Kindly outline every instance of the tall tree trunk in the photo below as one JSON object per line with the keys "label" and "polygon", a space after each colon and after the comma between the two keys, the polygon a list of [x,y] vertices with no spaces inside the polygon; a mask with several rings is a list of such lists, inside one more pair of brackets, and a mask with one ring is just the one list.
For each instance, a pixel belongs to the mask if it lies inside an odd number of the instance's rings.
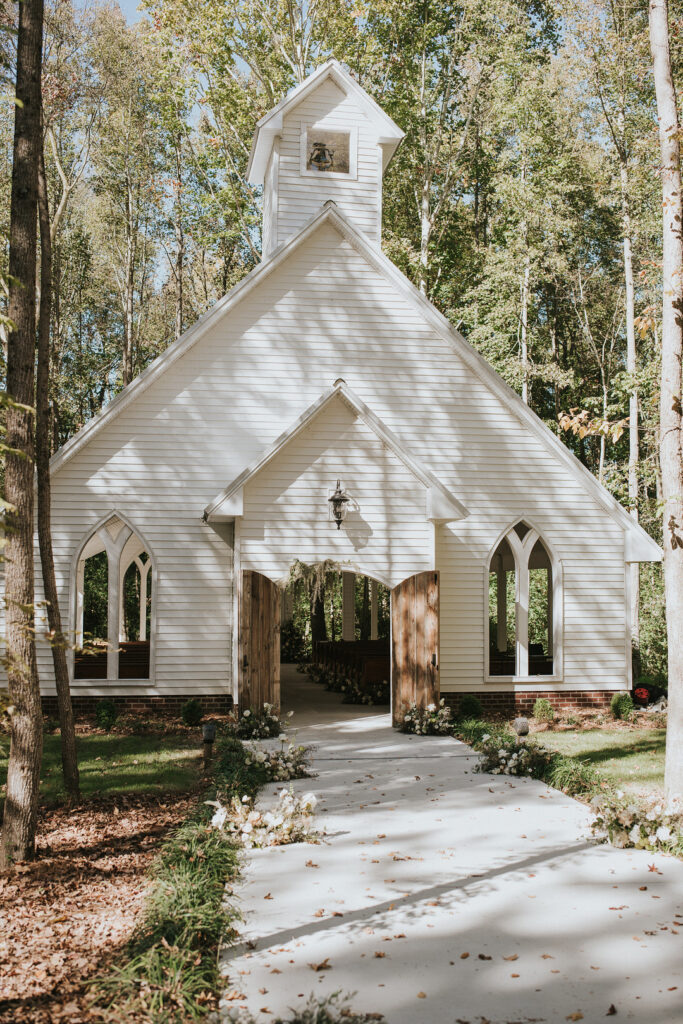
{"label": "tall tree trunk", "polygon": [[131,183],[127,181],[126,234],[126,252],[124,294],[124,341],[122,379],[125,388],[133,379],[134,314],[135,256],[135,236],[133,220],[133,199]]}
{"label": "tall tree trunk", "polygon": [[175,146],[176,158],[177,190],[175,210],[176,265],[175,270],[176,296],[175,325],[175,339],[179,339],[183,332],[184,310],[183,278],[184,270],[184,236],[182,220],[182,166],[180,144],[179,139]]}
{"label": "tall tree trunk", "polygon": [[51,487],[49,466],[50,450],[50,415],[49,398],[51,294],[51,232],[43,151],[41,146],[39,157],[38,186],[38,203],[41,251],[40,266],[40,300],[38,326],[36,395],[36,446],[38,538],[56,685],[61,738],[61,755],[64,781],[67,794],[76,801],[80,798],[75,733],[66,654],[66,638],[63,634],[55,576],[51,531]]}
{"label": "tall tree trunk", "polygon": [[7,452],[5,479],[5,499],[11,506],[6,519],[7,532],[5,592],[6,610],[6,641],[9,691],[15,710],[11,718],[11,737],[0,861],[0,868],[34,856],[40,767],[42,754],[42,719],[34,633],[34,563],[33,552],[34,524],[34,433],[33,410],[35,381],[36,239],[38,158],[42,142],[41,119],[41,79],[43,0],[25,0],[19,6],[15,119],[11,198],[9,271],[11,278],[8,313],[15,326],[9,335],[7,359],[7,394],[12,401],[28,408],[9,407],[6,418]]}
{"label": "tall tree trunk", "polygon": [[659,125],[663,212],[662,284],[663,294],[662,316],[660,426],[660,460],[662,479],[663,517],[664,579],[667,621],[669,701],[665,769],[665,785],[668,803],[683,799],[683,447],[682,417],[683,297],[683,240],[681,234],[683,219],[678,111],[670,61],[667,0],[649,0],[649,27]]}
{"label": "tall tree trunk", "polygon": [[530,261],[527,253],[525,260],[521,292],[521,349],[522,375],[522,399],[527,405],[529,398],[529,375],[528,352],[528,313],[530,282]]}
{"label": "tall tree trunk", "polygon": [[[623,251],[627,348],[627,371],[633,378],[637,371],[637,358],[635,328],[635,292],[633,270],[629,180],[626,149],[622,145],[619,151],[622,212]],[[634,386],[629,395],[629,443],[628,486],[630,513],[637,522],[639,518],[638,502],[639,492],[638,467],[639,461],[639,403],[637,390]],[[639,647],[640,626],[639,622],[640,584],[639,563],[632,563],[630,567],[631,579],[631,631],[634,665],[637,674],[640,666]],[[623,114],[620,121],[623,136]]]}

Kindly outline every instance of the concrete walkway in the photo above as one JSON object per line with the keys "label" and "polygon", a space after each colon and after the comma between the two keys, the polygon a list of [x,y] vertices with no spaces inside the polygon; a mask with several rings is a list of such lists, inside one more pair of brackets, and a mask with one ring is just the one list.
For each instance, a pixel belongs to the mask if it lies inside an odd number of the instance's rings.
{"label": "concrete walkway", "polygon": [[[295,710],[296,741],[315,745],[314,778],[293,783],[294,790],[316,792],[322,843],[254,851],[249,855],[238,895],[244,919],[241,947],[225,951],[222,962],[233,1010],[245,1006],[261,1023],[300,1005],[311,993],[356,992],[352,1005],[359,1011],[384,1013],[388,1024],[496,1024],[526,1022],[602,1021],[613,1004],[619,1019],[651,1024],[683,1023],[683,863],[659,856],[586,843],[587,808],[538,782],[473,773],[476,757],[468,747],[450,738],[408,736],[391,731],[388,715],[345,706],[291,670],[283,674],[283,706]],[[279,787],[273,786],[262,796],[266,804]]]}

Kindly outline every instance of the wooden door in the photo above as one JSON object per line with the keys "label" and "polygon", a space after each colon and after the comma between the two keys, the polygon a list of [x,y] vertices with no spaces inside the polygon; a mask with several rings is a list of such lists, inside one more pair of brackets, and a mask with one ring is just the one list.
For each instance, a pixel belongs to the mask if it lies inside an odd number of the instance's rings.
{"label": "wooden door", "polygon": [[422,706],[432,703],[438,703],[440,695],[439,676],[439,573],[435,571],[417,573],[403,581],[391,591],[392,669],[391,673],[392,691],[392,722],[396,727],[402,720],[406,706],[414,702]]}
{"label": "wooden door", "polygon": [[262,574],[248,570],[243,570],[240,600],[239,663],[239,711],[249,708],[261,708],[265,702],[280,708],[280,593],[276,584]]}

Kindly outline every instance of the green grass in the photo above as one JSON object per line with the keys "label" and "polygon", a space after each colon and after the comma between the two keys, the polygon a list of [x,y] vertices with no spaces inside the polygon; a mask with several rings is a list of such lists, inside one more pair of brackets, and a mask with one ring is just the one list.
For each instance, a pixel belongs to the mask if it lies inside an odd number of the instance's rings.
{"label": "green grass", "polygon": [[[183,792],[191,789],[197,783],[200,753],[196,739],[186,735],[144,736],[124,736],[113,734],[77,736],[81,791],[84,798],[101,795],[164,792]],[[41,774],[41,801],[49,806],[64,799],[59,736],[45,735],[43,763]],[[9,738],[0,734],[0,786],[6,781]]]}
{"label": "green grass", "polygon": [[535,734],[534,739],[551,750],[589,762],[611,784],[641,797],[647,797],[660,794],[663,788],[664,762],[666,729],[651,729],[634,731],[604,731],[600,730],[555,732]]}

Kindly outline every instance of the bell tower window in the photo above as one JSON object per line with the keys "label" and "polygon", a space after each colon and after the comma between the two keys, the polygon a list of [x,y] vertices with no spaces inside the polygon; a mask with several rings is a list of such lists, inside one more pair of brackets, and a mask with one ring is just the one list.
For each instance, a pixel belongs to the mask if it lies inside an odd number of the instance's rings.
{"label": "bell tower window", "polygon": [[355,128],[341,130],[338,126],[328,127],[323,123],[313,124],[302,123],[301,132],[300,172],[304,175],[321,179],[338,178],[348,178],[355,179],[357,175],[357,132]]}

